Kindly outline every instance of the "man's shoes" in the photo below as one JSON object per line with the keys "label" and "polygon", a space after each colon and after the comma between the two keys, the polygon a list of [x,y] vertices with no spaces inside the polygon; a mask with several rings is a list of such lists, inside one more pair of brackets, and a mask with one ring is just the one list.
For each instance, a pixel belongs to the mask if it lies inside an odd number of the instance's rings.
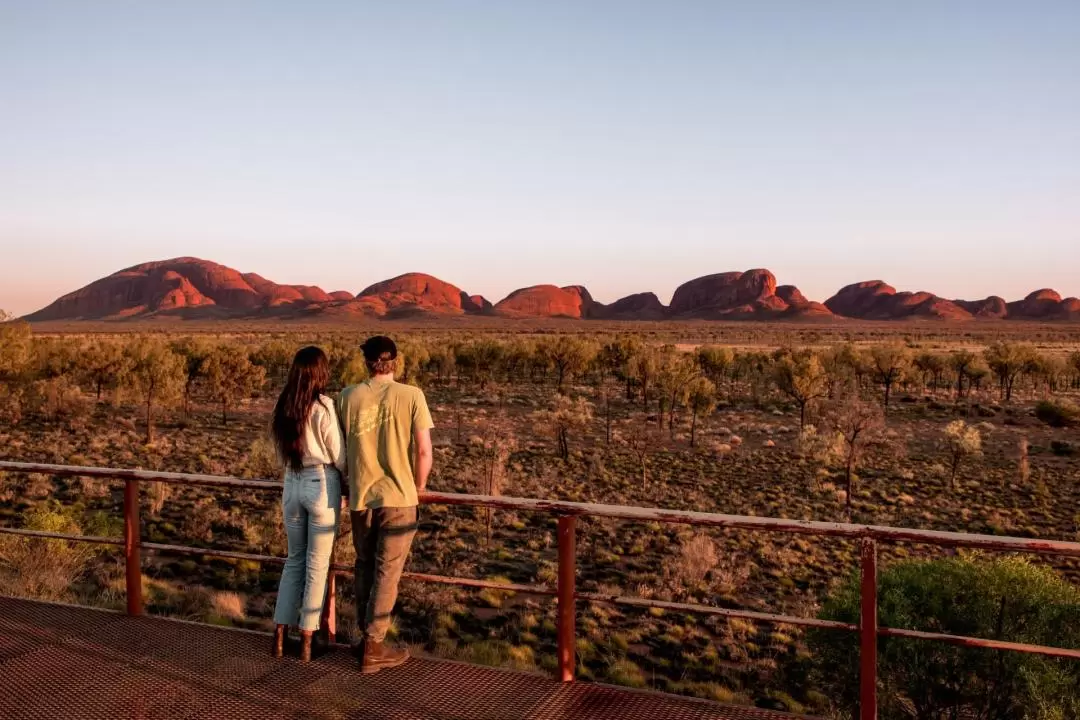
{"label": "man's shoes", "polygon": [[377,642],[365,637],[360,646],[362,650],[362,656],[360,660],[360,673],[365,674],[373,674],[385,669],[396,667],[405,663],[410,657],[408,650],[391,646],[383,642]]}

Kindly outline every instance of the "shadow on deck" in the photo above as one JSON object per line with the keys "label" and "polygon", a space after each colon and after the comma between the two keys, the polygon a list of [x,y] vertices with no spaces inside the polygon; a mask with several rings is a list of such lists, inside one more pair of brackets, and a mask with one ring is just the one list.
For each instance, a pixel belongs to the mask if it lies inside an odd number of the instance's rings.
{"label": "shadow on deck", "polygon": [[0,597],[0,718],[17,719],[215,718],[349,718],[409,720],[560,720],[564,719],[763,720],[793,718],[785,714],[717,704],[658,693],[633,691],[586,683],[559,683],[540,676],[430,659],[413,659],[405,666],[366,677],[358,674],[350,654],[337,650],[307,665],[269,657],[267,635],[149,617],[133,617],[109,612]]}

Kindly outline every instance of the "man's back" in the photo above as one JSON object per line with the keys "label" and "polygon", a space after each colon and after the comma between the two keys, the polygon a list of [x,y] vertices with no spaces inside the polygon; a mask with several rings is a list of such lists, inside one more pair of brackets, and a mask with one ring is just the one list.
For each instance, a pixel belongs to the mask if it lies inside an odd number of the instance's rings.
{"label": "man's back", "polygon": [[338,413],[346,439],[350,492],[350,509],[357,510],[385,507],[410,507],[418,504],[412,458],[414,433],[418,430],[430,429],[433,425],[424,394],[420,389],[378,377],[344,389],[338,399]]}

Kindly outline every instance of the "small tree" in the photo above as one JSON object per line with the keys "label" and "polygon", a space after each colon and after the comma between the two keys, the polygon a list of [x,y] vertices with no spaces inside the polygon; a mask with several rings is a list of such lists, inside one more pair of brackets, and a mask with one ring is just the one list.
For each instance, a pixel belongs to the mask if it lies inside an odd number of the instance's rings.
{"label": "small tree", "polygon": [[976,427],[967,425],[964,421],[958,419],[948,424],[944,430],[945,445],[948,453],[950,468],[950,487],[955,489],[956,478],[962,463],[967,459],[981,455],[982,451],[981,435]]}
{"label": "small tree", "polygon": [[828,377],[818,356],[808,353],[784,356],[778,361],[774,369],[774,379],[779,390],[798,404],[800,409],[800,427],[806,427],[806,413],[808,405],[818,399],[826,397],[828,393]]}
{"label": "small tree", "polygon": [[[884,626],[1067,648],[1080,647],[1080,590],[1048,568],[1017,557],[987,559],[961,556],[941,559],[888,563],[878,578],[879,623]],[[881,720],[940,720],[948,718],[981,718],[991,720],[1045,720],[1080,717],[1080,662],[1024,653],[1002,652],[906,638],[883,638],[879,644],[878,677]],[[820,686],[848,711],[859,703],[858,640],[853,635],[826,630],[813,630],[807,635]],[[826,600],[820,618],[858,625],[860,616],[860,580],[854,574]]]}
{"label": "small tree", "polygon": [[245,349],[231,345],[221,345],[214,349],[207,357],[204,370],[212,396],[221,404],[222,423],[227,425],[227,411],[229,405],[244,397],[248,397],[263,385],[265,378],[265,369],[253,364]]}
{"label": "small tree", "polygon": [[735,356],[732,348],[712,345],[707,345],[698,349],[697,360],[702,373],[707,378],[719,388],[722,382],[729,377],[733,368]]}
{"label": "small tree", "polygon": [[402,344],[399,354],[400,381],[406,384],[419,385],[421,381],[421,373],[431,359],[429,353],[424,345],[414,342],[407,342]]}
{"label": "small tree", "polygon": [[972,352],[965,350],[961,350],[951,354],[948,359],[949,364],[956,376],[956,390],[955,397],[957,401],[964,396],[965,381],[969,376],[969,369],[976,363],[976,356]]}
{"label": "small tree", "polygon": [[631,362],[635,354],[639,351],[641,346],[640,341],[631,336],[623,338],[604,344],[599,353],[598,359],[610,374],[625,383],[626,400],[631,401],[633,397],[633,379],[631,371]]}
{"label": "small tree", "polygon": [[504,355],[504,346],[493,339],[484,338],[466,343],[458,347],[455,358],[456,366],[462,371],[470,376],[479,386],[483,390],[503,365]]}
{"label": "small tree", "polygon": [[190,414],[190,403],[196,387],[205,377],[207,359],[214,348],[204,340],[190,337],[186,337],[171,343],[171,349],[183,358],[184,365],[183,410],[185,414]]}
{"label": "small tree", "polygon": [[183,359],[158,339],[140,338],[131,348],[132,370],[130,381],[135,390],[145,398],[147,431],[146,442],[153,443],[153,412],[155,403],[160,404],[175,400],[182,390],[185,376]]}
{"label": "small tree", "polygon": [[641,472],[642,490],[647,489],[649,477],[648,472],[649,460],[654,448],[654,438],[645,425],[634,423],[630,423],[618,433],[618,437],[627,448],[634,456],[638,463]]}
{"label": "small tree", "polygon": [[937,390],[941,385],[941,381],[948,367],[946,356],[932,352],[923,352],[914,357],[913,366],[920,372],[923,385],[931,388],[932,393],[936,395]]}
{"label": "small tree", "polygon": [[1022,373],[1029,372],[1035,368],[1037,353],[1031,345],[1005,342],[996,342],[986,349],[984,356],[991,372],[997,378],[1002,399],[1007,402],[1011,401],[1013,391],[1016,380]]}
{"label": "small tree", "polygon": [[904,378],[911,366],[911,358],[910,353],[906,347],[897,343],[874,346],[868,353],[868,365],[874,379],[884,390],[883,407],[888,412],[891,394],[893,387]]}
{"label": "small tree", "polygon": [[630,362],[630,374],[641,389],[643,404],[647,410],[648,407],[650,383],[657,377],[659,366],[659,362],[656,349],[646,346],[634,354]]}
{"label": "small tree", "polygon": [[294,351],[290,343],[282,339],[274,339],[260,345],[251,355],[252,362],[264,369],[267,380],[273,383],[285,383],[292,362]]}
{"label": "small tree", "polygon": [[559,395],[549,410],[539,413],[539,419],[548,423],[552,429],[557,445],[558,456],[565,461],[569,459],[570,452],[569,445],[570,434],[575,431],[585,427],[593,416],[593,407],[584,397],[573,400],[564,395]]}
{"label": "small tree", "polygon": [[[698,373],[698,368],[694,359],[690,356],[672,348],[663,353],[657,380],[657,384],[664,394],[664,398],[668,411],[668,426],[670,435],[674,437],[674,417],[680,402],[686,399],[687,389]],[[663,419],[662,414],[659,421],[661,427]]]}
{"label": "small tree", "polygon": [[567,377],[581,373],[587,368],[596,355],[597,351],[593,344],[578,337],[562,335],[544,344],[543,349],[555,369],[557,378],[557,391],[562,392]]}
{"label": "small tree", "polygon": [[95,389],[96,399],[100,403],[104,389],[113,389],[123,386],[127,375],[131,370],[132,358],[126,354],[120,345],[114,342],[100,340],[93,343],[82,355],[81,364],[85,375]]}
{"label": "small tree", "polygon": [[821,354],[820,359],[827,376],[827,398],[833,399],[839,390],[845,390],[850,391],[861,383],[861,379],[866,373],[866,360],[850,342],[827,349]]}
{"label": "small tree", "polygon": [[885,424],[882,409],[879,405],[867,402],[853,394],[839,399],[835,402],[826,414],[826,427],[840,436],[843,442],[841,450],[845,471],[846,504],[849,509],[852,503],[853,487],[856,469],[868,449],[883,441]]}
{"label": "small tree", "polygon": [[690,443],[691,447],[695,447],[696,439],[696,432],[699,416],[709,415],[717,406],[716,387],[712,381],[700,376],[689,384],[688,402],[691,412],[691,424]]}

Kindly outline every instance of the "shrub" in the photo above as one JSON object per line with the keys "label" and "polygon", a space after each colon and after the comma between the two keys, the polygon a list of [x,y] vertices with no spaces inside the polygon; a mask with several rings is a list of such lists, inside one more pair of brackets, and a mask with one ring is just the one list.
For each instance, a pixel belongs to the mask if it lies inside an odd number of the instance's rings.
{"label": "shrub", "polygon": [[[986,560],[976,556],[899,563],[884,570],[879,581],[879,622],[885,626],[1070,648],[1080,648],[1080,590],[1057,576],[1054,571],[1015,557]],[[882,719],[976,717],[1045,720],[1075,716],[1080,712],[1080,665],[1072,661],[1019,653],[960,647],[936,642],[897,638],[881,638],[879,648],[879,676]],[[847,709],[856,706],[859,693],[859,657],[857,636],[817,630],[808,635],[822,685]],[[821,618],[852,623],[859,623],[859,577],[852,577],[838,588],[823,606]]]}
{"label": "shrub", "polygon": [[[5,594],[51,601],[72,599],[76,582],[84,575],[95,552],[91,546],[81,543],[55,539],[4,537],[0,539],[0,594]],[[53,499],[26,510],[22,515],[24,529],[77,535],[83,531],[76,517],[80,507],[63,507]]]}
{"label": "shrub", "polygon": [[1072,456],[1075,452],[1075,446],[1069,442],[1056,440],[1052,440],[1050,446],[1051,452],[1055,455],[1065,457]]}
{"label": "shrub", "polygon": [[1080,424],[1080,408],[1070,403],[1047,400],[1042,400],[1036,405],[1035,414],[1039,420],[1052,427],[1062,428]]}

